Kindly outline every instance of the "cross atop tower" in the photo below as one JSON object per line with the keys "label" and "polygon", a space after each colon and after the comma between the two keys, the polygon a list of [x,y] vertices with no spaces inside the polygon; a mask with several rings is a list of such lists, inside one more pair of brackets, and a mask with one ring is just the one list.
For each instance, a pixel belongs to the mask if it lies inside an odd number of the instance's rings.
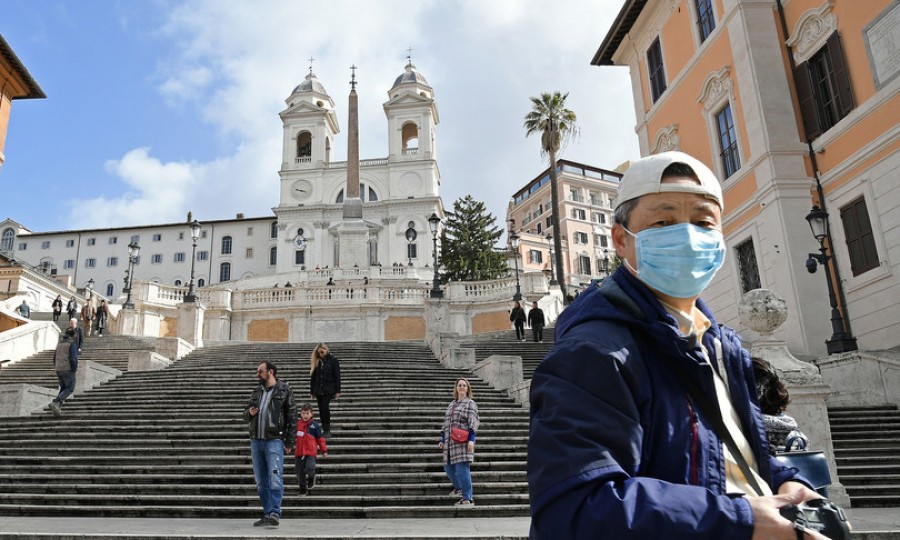
{"label": "cross atop tower", "polygon": [[355,72],[357,68],[354,63],[350,68],[352,73],[350,82],[352,91],[353,90],[355,90],[356,85]]}
{"label": "cross atop tower", "polygon": [[408,47],[407,50],[408,55],[407,53],[408,64],[410,65],[412,64],[411,59],[411,54],[414,49],[412,47]]}
{"label": "cross atop tower", "polygon": [[311,57],[307,60],[309,60],[309,71],[311,75],[313,71],[313,63],[316,59],[313,57]]}

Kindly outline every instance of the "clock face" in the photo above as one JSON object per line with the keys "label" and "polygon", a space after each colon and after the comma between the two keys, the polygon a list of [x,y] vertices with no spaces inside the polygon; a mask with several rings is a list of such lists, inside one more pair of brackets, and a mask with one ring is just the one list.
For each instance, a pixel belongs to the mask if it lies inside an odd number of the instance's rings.
{"label": "clock face", "polygon": [[294,241],[294,245],[296,249],[300,250],[304,250],[306,245],[306,241],[303,237],[299,235],[295,237]]}
{"label": "clock face", "polygon": [[298,180],[292,184],[292,192],[291,194],[294,199],[298,201],[303,201],[307,200],[311,197],[312,189],[312,184],[306,180]]}

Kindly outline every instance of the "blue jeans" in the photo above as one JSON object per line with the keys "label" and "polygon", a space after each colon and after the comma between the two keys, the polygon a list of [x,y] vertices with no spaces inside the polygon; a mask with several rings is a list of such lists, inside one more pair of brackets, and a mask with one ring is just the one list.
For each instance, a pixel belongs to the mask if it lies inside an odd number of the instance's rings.
{"label": "blue jeans", "polygon": [[469,500],[473,500],[473,490],[470,469],[470,462],[465,461],[454,464],[444,464],[444,470],[454,487],[462,492],[462,498]]}
{"label": "blue jeans", "polygon": [[251,439],[251,452],[254,474],[260,499],[262,503],[264,516],[275,516],[280,519],[282,512],[281,504],[283,495],[283,473],[284,451],[283,441],[279,439]]}
{"label": "blue jeans", "polygon": [[60,405],[74,392],[76,384],[76,372],[57,372],[60,390],[57,397],[52,400]]}

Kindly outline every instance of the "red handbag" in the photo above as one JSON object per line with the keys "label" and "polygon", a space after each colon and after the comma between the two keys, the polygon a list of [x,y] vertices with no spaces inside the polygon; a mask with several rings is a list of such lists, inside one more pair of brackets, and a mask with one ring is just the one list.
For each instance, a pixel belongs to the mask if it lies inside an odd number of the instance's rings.
{"label": "red handbag", "polygon": [[468,441],[469,435],[469,431],[460,428],[452,427],[451,430],[451,439],[456,442],[460,443],[464,443]]}

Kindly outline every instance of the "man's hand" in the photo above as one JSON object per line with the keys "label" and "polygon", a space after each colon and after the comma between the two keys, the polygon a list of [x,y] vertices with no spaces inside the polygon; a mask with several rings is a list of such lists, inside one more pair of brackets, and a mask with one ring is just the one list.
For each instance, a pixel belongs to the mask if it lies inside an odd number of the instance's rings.
{"label": "man's hand", "polygon": [[340,398],[341,394],[340,392],[337,392],[334,397],[334,399],[336,399]]}
{"label": "man's hand", "polygon": [[439,449],[443,450],[444,446],[444,442],[442,440],[438,445]]}
{"label": "man's hand", "polygon": [[284,446],[284,453],[287,454],[291,454],[293,453],[293,449],[292,447]]}
{"label": "man's hand", "polygon": [[[803,502],[806,494],[801,490],[782,485],[779,491],[779,495],[763,497],[747,497],[754,517],[754,526],[752,540],[797,540],[797,534],[792,523],[780,515],[781,508]],[[810,540],[828,540],[828,538],[806,528],[804,532],[804,538]],[[812,491],[796,482],[788,482],[802,487],[807,491]]]}
{"label": "man's hand", "polygon": [[259,410],[259,408],[257,407],[250,407],[248,410],[248,412],[250,416],[254,416],[258,414]]}

